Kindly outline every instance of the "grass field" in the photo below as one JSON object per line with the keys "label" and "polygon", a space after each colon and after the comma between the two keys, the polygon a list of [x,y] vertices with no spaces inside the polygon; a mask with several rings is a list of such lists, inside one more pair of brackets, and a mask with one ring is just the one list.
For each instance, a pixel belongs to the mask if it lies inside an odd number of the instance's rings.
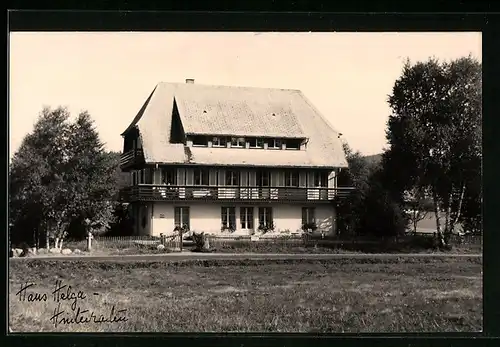
{"label": "grass field", "polygon": [[[482,326],[482,258],[463,258],[390,258],[384,259],[343,259],[323,261],[281,261],[219,260],[170,263],[166,262],[114,262],[28,260],[10,261],[9,318],[13,331],[33,331],[37,332],[58,331],[172,332],[176,331],[311,332],[419,332],[480,331]],[[70,300],[60,297],[60,307],[52,294],[58,281],[60,286],[71,285],[61,290]],[[27,283],[35,283],[22,295],[15,294]],[[105,318],[119,320],[113,323],[101,321]],[[78,310],[77,323],[71,322]],[[55,319],[49,320],[56,313],[61,313]],[[114,314],[109,315],[114,304]],[[95,311],[93,320],[90,311]]]}

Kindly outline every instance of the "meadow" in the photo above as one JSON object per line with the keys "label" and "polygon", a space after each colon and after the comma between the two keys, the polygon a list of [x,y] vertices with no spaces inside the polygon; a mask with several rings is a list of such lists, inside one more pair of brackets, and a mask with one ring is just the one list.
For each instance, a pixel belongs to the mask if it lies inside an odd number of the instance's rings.
{"label": "meadow", "polygon": [[69,259],[64,261],[33,259],[10,260],[9,269],[9,326],[16,332],[247,332],[465,332],[480,331],[482,327],[482,258],[420,258],[402,257],[398,258],[357,259],[349,258],[322,261],[290,260],[273,261],[255,260],[224,260],[116,262]]}

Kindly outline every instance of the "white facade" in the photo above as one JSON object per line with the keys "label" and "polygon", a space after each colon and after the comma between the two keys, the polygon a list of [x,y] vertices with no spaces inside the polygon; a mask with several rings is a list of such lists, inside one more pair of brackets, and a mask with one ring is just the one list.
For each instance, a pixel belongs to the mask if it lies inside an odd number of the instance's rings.
{"label": "white facade", "polygon": [[[334,233],[336,228],[336,214],[335,207],[331,204],[306,205],[277,203],[276,204],[268,203],[260,205],[246,205],[239,203],[227,203],[221,202],[205,203],[201,202],[193,203],[152,202],[143,204],[139,211],[139,226],[138,234],[156,236],[172,234],[176,224],[175,217],[175,207],[189,208],[189,226],[191,231],[213,234],[228,234],[221,231],[222,223],[221,210],[224,206],[234,208],[236,229],[230,234],[237,235],[250,235],[258,231],[259,221],[259,207],[266,207],[271,208],[274,227],[274,232],[300,232],[303,224],[302,215],[302,208],[314,208],[314,219],[318,228],[318,232],[322,231],[326,234]],[[242,229],[241,212],[243,208],[250,208],[253,213],[253,229]],[[144,227],[144,218],[146,222]]]}

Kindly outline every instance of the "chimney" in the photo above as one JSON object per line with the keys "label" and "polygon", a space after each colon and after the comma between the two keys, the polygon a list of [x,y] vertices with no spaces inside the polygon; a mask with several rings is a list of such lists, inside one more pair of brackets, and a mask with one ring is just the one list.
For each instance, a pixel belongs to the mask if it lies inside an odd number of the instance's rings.
{"label": "chimney", "polygon": [[189,84],[194,84],[194,79],[186,79],[185,82]]}

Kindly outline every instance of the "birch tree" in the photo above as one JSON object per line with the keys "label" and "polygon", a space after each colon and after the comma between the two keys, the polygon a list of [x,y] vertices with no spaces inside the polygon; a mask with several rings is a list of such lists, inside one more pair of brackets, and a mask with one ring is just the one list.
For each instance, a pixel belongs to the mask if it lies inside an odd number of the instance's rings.
{"label": "birch tree", "polygon": [[390,147],[384,158],[388,168],[392,171],[395,184],[400,190],[409,191],[413,189],[428,190],[432,198],[438,236],[442,245],[446,245],[449,237],[461,215],[462,206],[468,185],[480,175],[481,151],[481,99],[482,95],[481,80],[481,64],[470,56],[449,62],[439,62],[434,59],[412,65],[409,61],[405,64],[401,77],[396,81],[389,99],[389,104],[392,112],[388,122],[387,137]]}

